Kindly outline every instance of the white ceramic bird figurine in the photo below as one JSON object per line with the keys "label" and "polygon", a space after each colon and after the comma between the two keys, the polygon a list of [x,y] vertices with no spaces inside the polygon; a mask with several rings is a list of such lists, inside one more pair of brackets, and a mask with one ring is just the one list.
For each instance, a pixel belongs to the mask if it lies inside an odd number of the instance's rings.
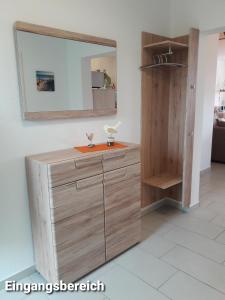
{"label": "white ceramic bird figurine", "polygon": [[86,136],[90,142],[91,143],[87,146],[90,147],[94,147],[95,145],[93,143],[94,133],[86,133]]}
{"label": "white ceramic bird figurine", "polygon": [[104,125],[104,131],[109,135],[110,135],[114,134],[118,132],[117,129],[121,124],[121,121],[118,121],[115,126]]}
{"label": "white ceramic bird figurine", "polygon": [[107,145],[109,146],[113,146],[115,141],[115,137],[114,139],[113,134],[114,134],[118,132],[117,129],[121,124],[121,122],[119,121],[115,124],[117,125],[112,126],[106,125],[104,126],[104,130],[108,136],[107,141]]}

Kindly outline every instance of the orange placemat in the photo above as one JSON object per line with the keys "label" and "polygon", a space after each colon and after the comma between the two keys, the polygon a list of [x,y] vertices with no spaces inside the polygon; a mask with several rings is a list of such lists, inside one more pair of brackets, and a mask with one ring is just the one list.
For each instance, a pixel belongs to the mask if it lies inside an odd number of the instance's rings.
{"label": "orange placemat", "polygon": [[73,148],[83,153],[92,152],[108,150],[115,149],[119,149],[126,148],[127,146],[123,144],[119,143],[116,143],[112,146],[108,146],[105,144],[98,144],[93,147],[83,146],[75,147]]}

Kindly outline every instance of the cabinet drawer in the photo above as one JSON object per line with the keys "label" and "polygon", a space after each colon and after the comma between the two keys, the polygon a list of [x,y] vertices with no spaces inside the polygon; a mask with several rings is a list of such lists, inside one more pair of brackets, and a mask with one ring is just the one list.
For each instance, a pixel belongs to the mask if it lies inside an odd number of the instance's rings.
{"label": "cabinet drawer", "polygon": [[53,188],[50,192],[50,198],[51,214],[52,222],[57,222],[63,219],[82,212],[91,208],[96,207],[96,205],[103,205],[103,174],[85,179],[79,180],[73,183],[68,184]]}
{"label": "cabinet drawer", "polygon": [[106,237],[106,260],[109,260],[116,256],[130,247],[134,245],[140,241],[141,232],[140,228],[141,226],[141,222],[142,221],[138,220],[137,221],[115,232],[109,236]]}
{"label": "cabinet drawer", "polygon": [[99,174],[103,173],[102,166],[102,157],[101,155],[97,155],[91,157],[81,158],[73,160],[68,160],[57,163],[50,164],[48,167],[49,179],[49,185],[50,187],[54,187],[62,185],[68,183],[73,182],[77,180],[89,177]]}
{"label": "cabinet drawer", "polygon": [[140,152],[138,148],[133,148],[135,149],[127,149],[117,150],[112,152],[106,153],[103,154],[103,166],[104,172],[110,171],[113,170],[140,162]]}

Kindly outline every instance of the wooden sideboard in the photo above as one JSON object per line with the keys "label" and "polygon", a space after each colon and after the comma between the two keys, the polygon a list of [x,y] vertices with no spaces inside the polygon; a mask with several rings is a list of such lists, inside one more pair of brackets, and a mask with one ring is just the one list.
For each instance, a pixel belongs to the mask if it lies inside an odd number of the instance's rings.
{"label": "wooden sideboard", "polygon": [[82,154],[74,149],[63,150],[25,157],[26,161],[30,206],[36,269],[50,282],[56,282],[60,280],[67,282],[72,282],[98,267],[140,241],[140,153],[139,146],[135,144],[125,143],[128,147],[117,150],[109,150]]}

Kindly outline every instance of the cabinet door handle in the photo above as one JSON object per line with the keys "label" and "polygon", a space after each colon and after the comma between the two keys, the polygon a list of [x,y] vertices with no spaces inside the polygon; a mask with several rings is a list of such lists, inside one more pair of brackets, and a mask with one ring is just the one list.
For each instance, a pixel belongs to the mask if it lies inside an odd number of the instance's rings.
{"label": "cabinet door handle", "polygon": [[122,158],[126,156],[126,152],[124,151],[122,152],[116,152],[108,154],[103,155],[103,160],[107,160],[117,158]]}
{"label": "cabinet door handle", "polygon": [[102,160],[102,158],[103,157],[99,156],[94,158],[79,159],[75,160],[75,166],[77,169],[87,167],[93,165],[100,164]]}
{"label": "cabinet door handle", "polygon": [[76,189],[79,190],[89,188],[93,186],[98,185],[103,183],[103,175],[98,175],[92,178],[89,178],[76,181]]}
{"label": "cabinet door handle", "polygon": [[105,174],[104,177],[104,183],[111,183],[120,181],[126,179],[127,175],[127,170],[125,169],[126,170],[122,170],[120,171],[116,170],[114,174]]}

